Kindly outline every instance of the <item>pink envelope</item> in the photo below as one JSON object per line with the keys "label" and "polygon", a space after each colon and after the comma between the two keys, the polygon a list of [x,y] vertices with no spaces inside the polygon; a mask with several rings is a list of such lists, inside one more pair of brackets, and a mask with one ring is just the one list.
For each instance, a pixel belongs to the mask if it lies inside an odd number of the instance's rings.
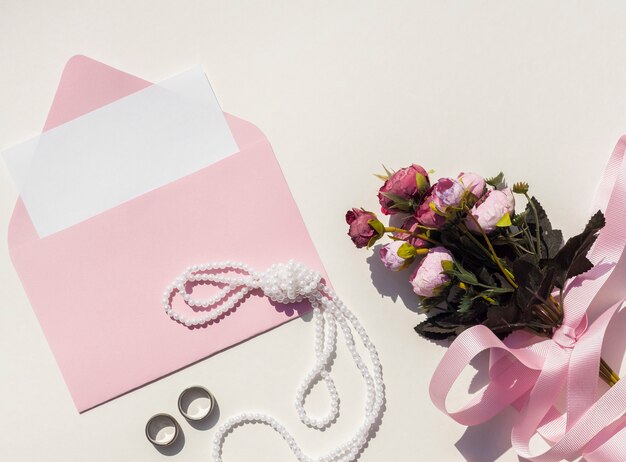
{"label": "pink envelope", "polygon": [[[323,267],[268,141],[256,126],[233,116],[225,116],[239,148],[239,152],[193,174],[159,188],[64,230],[43,238],[39,238],[22,201],[17,202],[9,226],[10,255],[79,411],[84,411],[294,318],[310,308],[305,304],[290,306],[274,305],[258,294],[253,294],[220,321],[202,328],[188,328],[171,320],[163,311],[160,301],[167,284],[189,265],[225,260],[244,261],[260,271],[273,263],[295,259],[323,273]],[[66,64],[44,131],[146,87],[150,83],[83,56],[75,56]]]}

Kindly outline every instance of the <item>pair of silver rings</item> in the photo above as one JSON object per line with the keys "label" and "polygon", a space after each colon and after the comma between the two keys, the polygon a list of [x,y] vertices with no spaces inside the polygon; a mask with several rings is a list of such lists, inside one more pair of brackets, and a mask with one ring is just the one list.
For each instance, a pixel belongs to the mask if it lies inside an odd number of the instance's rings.
{"label": "pair of silver rings", "polygon": [[[206,388],[199,386],[192,386],[182,391],[178,399],[178,411],[189,421],[199,421],[208,417],[212,412],[215,406],[215,400],[213,396]],[[145,433],[148,440],[155,446],[163,447],[172,445],[178,438],[181,432],[181,428],[175,418],[169,414],[164,413],[160,413],[151,417],[148,421],[145,428]]]}

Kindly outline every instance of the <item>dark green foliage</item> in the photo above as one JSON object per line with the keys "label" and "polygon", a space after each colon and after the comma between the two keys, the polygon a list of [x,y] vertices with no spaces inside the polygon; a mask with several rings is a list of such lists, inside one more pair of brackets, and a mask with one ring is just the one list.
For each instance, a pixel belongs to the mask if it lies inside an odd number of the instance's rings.
{"label": "dark green foliage", "polygon": [[[551,336],[554,330],[562,321],[562,308],[559,301],[551,297],[555,289],[562,289],[567,279],[580,275],[593,267],[586,255],[606,222],[601,211],[594,214],[582,233],[571,238],[564,245],[562,231],[553,228],[544,209],[533,196],[523,212],[512,217],[512,225],[496,229],[489,237],[501,265],[509,274],[505,274],[490,255],[483,237],[468,232],[463,223],[465,213],[459,213],[457,217],[448,221],[445,227],[432,235],[454,255],[455,263],[444,264],[444,272],[452,279],[436,296],[422,299],[422,307],[432,315],[415,327],[416,332],[425,337],[435,340],[454,338],[466,329],[479,324],[485,325],[502,338],[517,329],[527,329],[544,336]],[[496,188],[505,187],[504,175],[500,174],[487,182]],[[516,192],[526,195],[528,184],[518,183]]]}

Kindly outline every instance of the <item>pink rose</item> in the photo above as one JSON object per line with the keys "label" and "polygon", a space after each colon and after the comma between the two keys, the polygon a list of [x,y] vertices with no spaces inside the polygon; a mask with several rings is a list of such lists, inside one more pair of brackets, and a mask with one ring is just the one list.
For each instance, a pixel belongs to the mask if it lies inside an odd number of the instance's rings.
{"label": "pink rose", "polygon": [[449,207],[458,208],[461,204],[465,190],[464,186],[459,181],[448,178],[442,178],[437,181],[433,187],[433,194],[432,198],[435,205],[440,212],[447,213]]}
{"label": "pink rose", "polygon": [[440,229],[445,223],[445,217],[438,214],[431,208],[430,204],[433,200],[433,186],[426,193],[422,201],[418,206],[415,212],[414,217],[419,224],[428,228]]}
{"label": "pink rose", "polygon": [[[504,216],[513,214],[515,209],[515,203],[513,195],[509,187],[502,190],[491,190],[486,193],[480,201],[475,204],[470,213],[473,215],[480,226],[486,233],[492,233],[496,228],[498,223]],[[466,225],[472,232],[481,233],[475,222],[469,215],[466,219]]]}
{"label": "pink rose", "polygon": [[458,177],[458,181],[462,184],[464,188],[472,194],[478,199],[482,197],[486,191],[486,183],[483,177],[477,174],[469,172],[465,173],[461,172]]}
{"label": "pink rose", "polygon": [[380,237],[383,235],[375,229],[369,222],[373,220],[379,223],[382,228],[382,224],[378,220],[375,214],[361,209],[354,208],[346,213],[346,221],[349,226],[348,234],[355,245],[359,248],[367,246],[372,238],[376,236]]}
{"label": "pink rose", "polygon": [[453,255],[445,248],[440,246],[432,248],[429,252],[418,264],[410,279],[414,292],[421,297],[432,297],[438,294],[442,287],[450,281],[450,277],[444,273],[442,263],[446,261],[453,261]]}
{"label": "pink rose", "polygon": [[[407,209],[393,207],[399,205],[397,199],[409,202],[412,200],[417,200],[421,194],[430,186],[428,174],[424,168],[416,164],[407,167],[403,168],[390,175],[383,185],[379,190],[378,196],[382,213],[388,215],[392,215],[404,211],[410,211]],[[422,177],[424,181],[418,182],[418,174]]]}
{"label": "pink rose", "polygon": [[398,255],[398,251],[401,246],[406,243],[403,241],[393,241],[381,247],[379,252],[381,260],[386,268],[394,271],[398,271],[404,267],[407,261],[403,258]]}

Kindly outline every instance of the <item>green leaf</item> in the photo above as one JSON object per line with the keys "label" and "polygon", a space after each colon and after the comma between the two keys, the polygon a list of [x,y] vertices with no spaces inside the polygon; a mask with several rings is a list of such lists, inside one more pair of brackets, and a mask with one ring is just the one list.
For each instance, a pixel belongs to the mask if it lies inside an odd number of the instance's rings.
{"label": "green leaf", "polygon": [[403,197],[392,193],[382,192],[381,195],[389,200],[393,203],[390,208],[399,210],[405,212],[409,212],[413,210],[410,201],[408,201]]}
{"label": "green leaf", "polygon": [[434,201],[432,201],[428,204],[430,208],[430,209],[438,215],[443,216],[445,217],[446,215],[437,209],[436,205],[435,205]]}
{"label": "green leaf", "polygon": [[561,230],[556,229],[554,230],[543,230],[541,237],[543,246],[545,253],[542,254],[548,258],[553,258],[559,251],[562,248],[564,240],[563,238],[563,234]]}
{"label": "green leaf", "polygon": [[420,323],[415,327],[415,331],[419,334],[431,340],[441,340],[455,337],[468,328],[478,323],[475,318],[475,314],[471,311],[467,313],[451,312],[441,313],[430,317]]}
{"label": "green leaf", "polygon": [[487,310],[486,320],[482,323],[487,327],[488,327],[495,333],[501,337],[505,336],[517,329],[522,328],[524,323],[529,321],[521,319],[520,312],[513,302],[502,306],[490,306]]}
{"label": "green leaf", "polygon": [[586,256],[589,250],[597,238],[599,232],[605,225],[605,219],[602,212],[598,211],[590,219],[582,233],[569,239],[565,244],[548,264],[556,269],[558,273],[556,281],[561,288],[567,279],[581,274],[591,269],[593,265]]}
{"label": "green leaf", "polygon": [[465,269],[460,262],[454,262],[457,269],[457,273],[456,276],[463,282],[473,285],[478,283],[477,277],[471,272]]}
{"label": "green leaf", "polygon": [[372,236],[368,242],[367,247],[369,248],[385,234],[385,228],[383,224],[376,218],[368,220],[368,225],[377,233],[373,236]]}
{"label": "green leaf", "polygon": [[506,187],[506,184],[503,172],[500,172],[499,174],[494,177],[486,179],[486,183],[492,186],[496,189],[502,189]]}
{"label": "green leaf", "polygon": [[496,224],[497,227],[508,227],[512,225],[511,219],[509,214],[507,213],[505,213],[502,217]]}
{"label": "green leaf", "polygon": [[514,290],[512,286],[511,286],[509,282],[501,273],[498,272],[493,274],[493,278],[498,281],[500,287],[508,289],[512,292],[514,292]]}
{"label": "green leaf", "polygon": [[407,213],[412,212],[414,209],[410,201],[404,201],[400,202],[396,202],[388,208],[392,209]]}
{"label": "green leaf", "polygon": [[381,196],[382,195],[392,201],[396,202],[405,200],[404,197],[392,193],[386,192],[381,192]]}
{"label": "green leaf", "polygon": [[417,174],[416,172],[416,182],[418,189],[419,192],[421,193],[425,191],[429,188],[429,183],[426,177],[418,172]]}
{"label": "green leaf", "polygon": [[441,262],[442,267],[444,271],[454,271],[455,269],[455,265],[453,261],[447,260],[445,260]]}
{"label": "green leaf", "polygon": [[378,236],[382,236],[385,232],[385,228],[383,224],[377,219],[372,219],[368,221],[368,224],[377,232]]}
{"label": "green leaf", "polygon": [[420,301],[420,307],[422,311],[427,313],[435,309],[439,309],[440,307],[439,305],[444,301],[441,295],[428,298],[422,298]]}
{"label": "green leaf", "polygon": [[525,310],[532,306],[536,298],[535,294],[543,281],[544,275],[542,271],[538,266],[534,255],[524,255],[513,262],[512,268],[515,280],[519,287],[515,292],[516,303],[520,310]]}
{"label": "green leaf", "polygon": [[389,178],[393,173],[393,171],[389,171],[385,165],[383,163],[382,165],[383,169],[384,169],[386,174],[385,175],[379,174],[374,174],[376,177],[384,181],[388,180]]}
{"label": "green leaf", "polygon": [[446,301],[449,305],[453,305],[459,303],[462,296],[466,293],[466,289],[461,288],[458,284],[451,284],[446,297]]}
{"label": "green leaf", "polygon": [[380,238],[382,236],[378,235],[374,235],[373,238],[372,236],[368,242],[367,247],[368,249],[372,247]]}
{"label": "green leaf", "polygon": [[452,277],[456,277],[458,280],[467,284],[474,285],[478,283],[476,276],[472,273],[467,271],[449,270],[444,269],[442,272]]}
{"label": "green leaf", "polygon": [[480,282],[487,285],[491,286],[495,286],[495,282],[494,278],[487,268],[484,266],[480,266],[480,268],[476,274],[479,281]]}
{"label": "green leaf", "polygon": [[400,246],[397,251],[398,256],[406,260],[412,259],[417,256],[416,249],[414,246],[407,242],[406,242]]}
{"label": "green leaf", "polygon": [[469,291],[468,290],[461,298],[458,307],[458,311],[462,313],[466,312],[470,310],[473,304],[474,300],[473,293]]}
{"label": "green leaf", "polygon": [[[535,207],[536,208],[539,221],[539,225],[544,229],[552,230],[551,222],[548,220],[547,213],[537,199],[533,196],[530,200]],[[528,203],[525,210],[526,216],[526,223],[533,226],[537,225],[530,203]]]}
{"label": "green leaf", "polygon": [[504,287],[500,288],[493,288],[487,289],[481,293],[491,297],[497,295],[509,293],[513,293],[515,289]]}
{"label": "green leaf", "polygon": [[[552,258],[556,255],[563,245],[563,236],[560,230],[553,229],[546,212],[542,206],[535,197],[531,197],[530,201],[527,205],[524,213],[519,215],[524,215],[524,220],[528,228],[530,236],[534,245],[536,245],[536,227],[539,226],[542,254],[542,258]],[[532,210],[531,203],[534,205],[537,212],[539,224],[536,222],[534,214]]]}
{"label": "green leaf", "polygon": [[461,281],[467,284],[473,285],[478,283],[478,281],[476,277],[473,273],[467,272],[460,272],[455,276]]}

